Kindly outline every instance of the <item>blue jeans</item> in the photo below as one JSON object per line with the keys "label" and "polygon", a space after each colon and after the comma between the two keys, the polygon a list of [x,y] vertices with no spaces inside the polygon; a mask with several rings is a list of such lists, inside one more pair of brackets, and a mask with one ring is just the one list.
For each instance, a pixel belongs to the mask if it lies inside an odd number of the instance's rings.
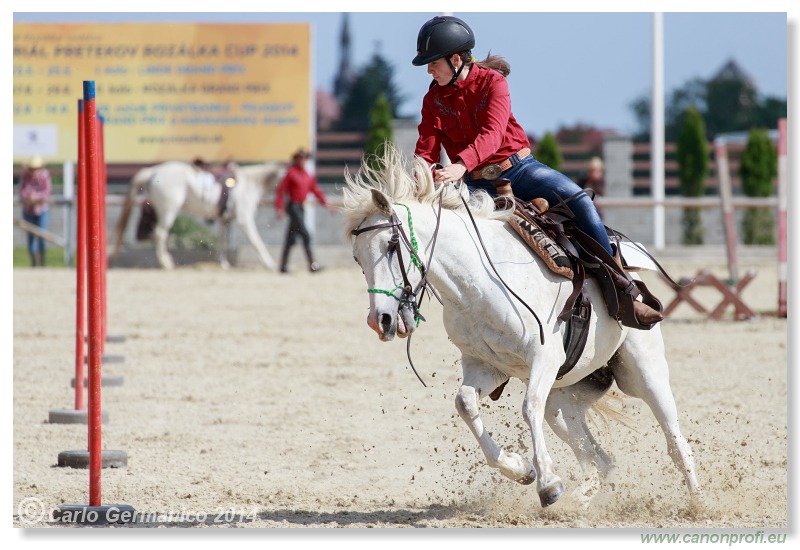
{"label": "blue jeans", "polygon": [[[501,177],[510,180],[514,195],[522,200],[527,201],[537,198],[545,198],[551,207],[583,190],[578,184],[560,172],[551,168],[537,160],[531,155],[520,161],[515,155],[511,157],[513,166],[503,173]],[[583,193],[566,204],[574,213],[576,225],[604,247],[609,253],[613,255],[608,235],[602,220],[594,204],[589,195]],[[466,178],[469,189],[482,189],[496,197],[496,191],[491,182],[483,179],[472,180]]]}
{"label": "blue jeans", "polygon": [[[31,233],[27,233],[27,246],[29,254],[33,257],[37,252],[44,257],[45,251],[45,240]],[[31,214],[23,210],[23,218],[24,220],[45,230],[48,228],[49,220],[49,210],[45,210],[42,214],[38,215]]]}

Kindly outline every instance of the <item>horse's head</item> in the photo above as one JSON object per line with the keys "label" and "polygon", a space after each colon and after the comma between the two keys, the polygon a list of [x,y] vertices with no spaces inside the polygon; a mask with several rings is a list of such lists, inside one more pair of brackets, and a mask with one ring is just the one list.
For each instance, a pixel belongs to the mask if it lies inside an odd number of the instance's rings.
{"label": "horse's head", "polygon": [[424,283],[425,267],[422,263],[410,223],[402,221],[410,219],[410,211],[405,211],[403,206],[393,205],[386,195],[379,190],[372,188],[372,199],[377,211],[365,219],[356,229],[352,230],[354,259],[361,267],[367,281],[370,300],[370,308],[367,321],[369,327],[376,331],[382,341],[392,340],[395,335],[405,339],[415,328],[419,316],[416,298]]}

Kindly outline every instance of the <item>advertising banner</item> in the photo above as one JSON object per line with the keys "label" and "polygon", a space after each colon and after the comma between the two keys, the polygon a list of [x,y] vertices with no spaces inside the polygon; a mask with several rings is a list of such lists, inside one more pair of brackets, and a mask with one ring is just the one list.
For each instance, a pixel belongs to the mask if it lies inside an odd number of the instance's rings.
{"label": "advertising banner", "polygon": [[17,162],[32,154],[43,154],[47,162],[74,160],[77,154],[77,109],[84,79],[96,81],[98,115],[104,119],[105,157],[108,163],[153,163],[168,160],[191,160],[198,156],[210,162],[232,159],[238,162],[286,161],[298,147],[312,149],[311,33],[309,24],[202,24],[149,23],[143,24],[14,24],[13,51],[13,93],[14,155]]}

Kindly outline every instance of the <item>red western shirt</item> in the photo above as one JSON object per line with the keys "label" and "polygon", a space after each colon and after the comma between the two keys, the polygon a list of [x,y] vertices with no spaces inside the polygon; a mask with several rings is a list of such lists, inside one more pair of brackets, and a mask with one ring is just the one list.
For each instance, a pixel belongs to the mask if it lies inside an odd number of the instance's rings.
{"label": "red western shirt", "polygon": [[27,169],[22,173],[19,194],[24,209],[27,213],[38,216],[45,212],[49,207],[47,201],[52,193],[52,185],[50,172],[46,169],[43,168],[39,169]]}
{"label": "red western shirt", "polygon": [[313,193],[323,205],[327,204],[325,196],[318,185],[315,177],[307,172],[302,168],[292,164],[287,170],[286,174],[276,189],[276,197],[275,204],[276,210],[284,210],[284,195],[288,193],[290,202],[304,203],[309,193]]}
{"label": "red western shirt", "polygon": [[442,145],[451,161],[461,160],[469,171],[484,167],[489,164],[502,162],[525,147],[530,147],[527,135],[511,113],[511,101],[506,78],[496,71],[473,64],[466,79],[453,86],[441,86],[434,83],[424,97],[422,108],[422,120],[418,127],[419,137],[414,152],[430,164],[440,162],[440,145]]}

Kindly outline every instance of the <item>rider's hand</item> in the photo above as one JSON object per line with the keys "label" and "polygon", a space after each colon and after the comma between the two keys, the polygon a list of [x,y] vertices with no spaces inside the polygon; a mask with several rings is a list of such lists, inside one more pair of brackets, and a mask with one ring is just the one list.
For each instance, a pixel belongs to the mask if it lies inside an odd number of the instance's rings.
{"label": "rider's hand", "polygon": [[277,209],[276,212],[277,219],[280,220],[285,216],[285,211],[282,209]]}
{"label": "rider's hand", "polygon": [[434,172],[434,181],[440,183],[452,183],[461,180],[467,171],[466,166],[460,161],[439,169]]}

